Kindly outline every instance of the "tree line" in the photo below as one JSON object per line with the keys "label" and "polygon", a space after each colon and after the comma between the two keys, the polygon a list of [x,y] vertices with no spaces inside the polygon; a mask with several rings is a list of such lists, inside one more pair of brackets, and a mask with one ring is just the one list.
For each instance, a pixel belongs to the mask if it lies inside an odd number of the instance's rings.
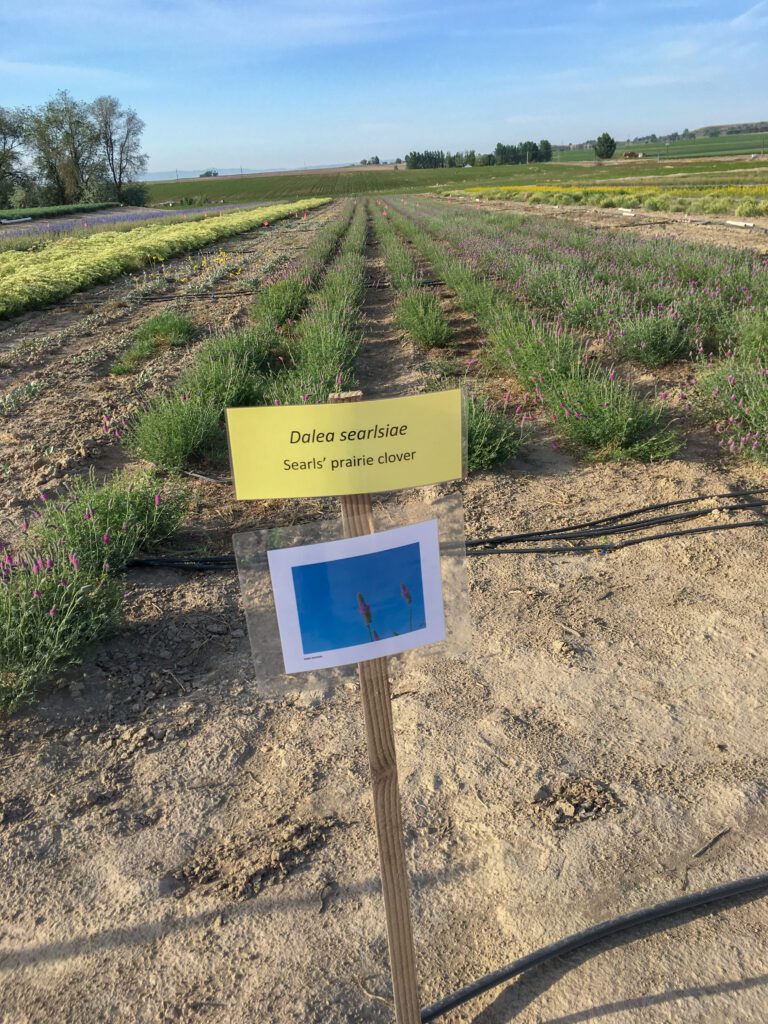
{"label": "tree line", "polygon": [[541,140],[538,144],[532,141],[521,142],[517,145],[498,143],[492,153],[478,153],[473,149],[453,153],[440,150],[413,151],[406,154],[405,162],[408,169],[415,169],[474,166],[484,166],[500,164],[513,164],[537,162],[549,162],[552,158],[552,146],[548,140]]}
{"label": "tree line", "polygon": [[142,152],[141,137],[145,125],[133,109],[123,107],[117,98],[103,95],[90,102],[79,101],[62,89],[51,99],[36,108],[0,108],[0,208],[17,208],[115,200],[137,205],[146,200],[146,188],[135,180],[147,165],[147,155]]}

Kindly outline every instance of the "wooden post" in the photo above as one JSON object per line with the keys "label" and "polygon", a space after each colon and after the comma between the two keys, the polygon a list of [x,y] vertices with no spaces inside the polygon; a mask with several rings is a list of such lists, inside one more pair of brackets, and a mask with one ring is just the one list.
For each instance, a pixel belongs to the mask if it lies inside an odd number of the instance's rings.
{"label": "wooden post", "polygon": [[[386,657],[359,663],[358,668],[365,722],[387,929],[396,1017],[397,1024],[420,1024],[420,1008],[410,912],[408,879],[406,866],[389,682]],[[340,498],[344,537],[352,537],[374,533],[374,528],[370,494],[356,494]],[[358,401],[363,397],[360,391],[331,395],[330,403]]]}

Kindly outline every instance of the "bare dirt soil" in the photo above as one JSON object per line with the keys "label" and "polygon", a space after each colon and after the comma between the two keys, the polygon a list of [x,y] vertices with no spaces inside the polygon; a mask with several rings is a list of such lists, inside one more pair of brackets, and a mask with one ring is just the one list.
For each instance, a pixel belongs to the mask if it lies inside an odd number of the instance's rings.
{"label": "bare dirt soil", "polygon": [[[515,211],[529,215],[568,220],[581,225],[604,229],[627,230],[640,237],[666,237],[685,241],[748,249],[768,256],[768,217],[751,217],[747,218],[716,215],[711,216],[637,210],[628,215],[615,208],[605,208],[585,206],[568,206],[562,207],[502,200],[483,200],[483,205],[494,209]],[[465,205],[474,205],[474,201],[455,197],[451,201]],[[754,227],[740,227],[727,224],[728,219],[749,224]]]}
{"label": "bare dirt soil", "polygon": [[[164,568],[130,572],[125,626],[54,683],[37,706],[0,725],[0,1020],[5,1024],[163,1024],[167,1022],[323,1024],[394,1020],[359,695],[350,681],[325,700],[299,691],[271,703],[259,698],[235,573],[187,574]],[[394,713],[423,1005],[547,942],[621,912],[765,870],[768,793],[766,726],[768,536],[761,528],[650,542],[612,554],[497,556],[467,560],[474,639],[464,659],[403,659],[392,666]],[[768,916],[764,899],[753,899],[639,931],[541,968],[443,1018],[452,1022],[541,1024],[766,1021]],[[534,440],[512,464],[462,483],[468,536],[477,537],[582,521],[651,503],[766,486],[767,474],[756,465],[718,456],[713,442],[697,438],[676,459],[655,465],[576,463],[538,424]],[[235,504],[229,485],[197,480],[192,519],[176,547],[227,549],[232,531],[336,515],[333,500]],[[427,356],[413,353],[393,325],[391,288],[371,287],[365,309],[368,341],[359,355],[360,385],[369,396],[413,392],[422,385]],[[439,290],[460,336],[459,359],[472,351],[471,325]],[[14,463],[14,486],[26,493],[36,469]],[[380,284],[384,270],[374,248],[369,249],[369,282]],[[97,468],[109,454],[98,445],[89,459]]]}

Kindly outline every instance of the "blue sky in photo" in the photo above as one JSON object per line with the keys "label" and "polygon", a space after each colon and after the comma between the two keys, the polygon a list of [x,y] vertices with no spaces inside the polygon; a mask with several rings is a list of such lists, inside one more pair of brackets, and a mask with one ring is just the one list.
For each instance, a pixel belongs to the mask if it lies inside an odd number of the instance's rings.
{"label": "blue sky in photo", "polygon": [[145,142],[151,171],[211,166],[261,169],[352,162],[375,154],[390,160],[413,148],[492,150],[496,143],[546,138],[555,143],[579,142],[608,130],[616,138],[768,118],[768,1],[690,0],[553,0],[545,4],[528,0],[426,0],[285,0],[278,4],[254,0],[138,0],[128,5],[106,0],[36,0],[32,4],[5,3],[0,11],[0,103],[5,106],[41,104],[62,87],[84,101],[109,93],[136,109],[146,123]]}
{"label": "blue sky in photo", "polygon": [[[425,617],[420,550],[418,542],[379,552],[293,567],[292,572],[297,603],[304,654],[338,649],[368,642],[372,639],[358,606],[358,593],[362,594],[371,611],[371,629],[376,631],[380,639],[388,639],[396,633],[400,635],[425,626]],[[402,582],[409,589],[412,601],[410,610],[401,593]]]}

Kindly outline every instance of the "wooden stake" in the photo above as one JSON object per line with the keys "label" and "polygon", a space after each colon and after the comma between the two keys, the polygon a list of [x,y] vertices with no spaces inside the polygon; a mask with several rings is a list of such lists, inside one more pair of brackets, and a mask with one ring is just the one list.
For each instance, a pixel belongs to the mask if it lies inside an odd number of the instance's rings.
{"label": "wooden stake", "polygon": [[[387,657],[359,663],[358,669],[365,722],[390,957],[396,1019],[397,1024],[420,1024],[420,1009],[410,911],[408,878],[406,866],[391,704],[391,695],[387,670]],[[341,497],[342,524],[345,538],[375,533],[370,494],[357,494]],[[331,403],[358,401],[363,397],[360,391],[329,396]]]}

